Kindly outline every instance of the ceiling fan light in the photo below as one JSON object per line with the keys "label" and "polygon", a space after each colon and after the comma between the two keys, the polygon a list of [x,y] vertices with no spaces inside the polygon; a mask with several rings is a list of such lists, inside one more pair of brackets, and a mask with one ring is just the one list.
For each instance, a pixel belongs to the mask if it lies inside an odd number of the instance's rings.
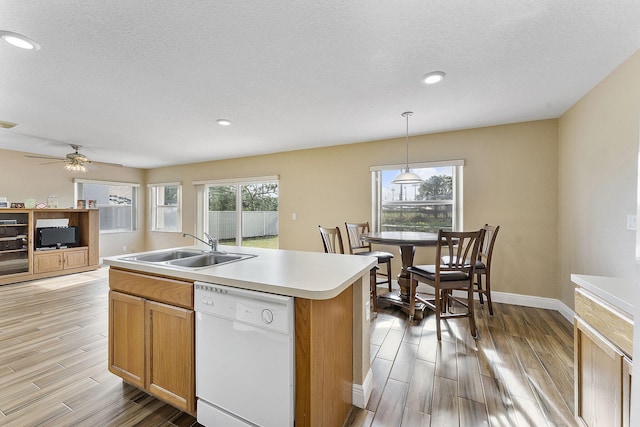
{"label": "ceiling fan light", "polygon": [[82,163],[76,162],[70,162],[65,165],[65,169],[70,172],[75,173],[83,173],[87,172],[87,168]]}

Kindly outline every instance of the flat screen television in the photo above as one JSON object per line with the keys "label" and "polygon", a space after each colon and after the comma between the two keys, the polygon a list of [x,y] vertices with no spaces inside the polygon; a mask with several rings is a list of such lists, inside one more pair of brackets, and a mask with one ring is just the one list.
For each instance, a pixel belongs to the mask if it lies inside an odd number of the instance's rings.
{"label": "flat screen television", "polygon": [[79,231],[77,226],[70,226],[68,227],[52,227],[36,228],[36,248],[50,248],[71,247],[78,246],[80,242],[79,239]]}

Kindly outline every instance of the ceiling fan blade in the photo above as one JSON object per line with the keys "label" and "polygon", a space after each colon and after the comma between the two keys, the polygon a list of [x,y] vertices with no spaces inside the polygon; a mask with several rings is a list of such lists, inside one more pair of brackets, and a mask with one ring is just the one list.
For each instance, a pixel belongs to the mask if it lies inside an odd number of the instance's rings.
{"label": "ceiling fan blade", "polygon": [[85,163],[89,163],[95,165],[99,165],[117,167],[123,167],[123,165],[121,164],[112,163],[106,162],[92,161],[88,161]]}
{"label": "ceiling fan blade", "polygon": [[55,160],[64,161],[67,159],[59,157],[44,156],[30,155],[26,155],[23,157],[31,158],[42,159]]}
{"label": "ceiling fan blade", "polygon": [[54,161],[40,163],[40,165],[41,165],[58,164],[65,161],[63,160],[65,159],[62,159],[58,160],[52,160]]}

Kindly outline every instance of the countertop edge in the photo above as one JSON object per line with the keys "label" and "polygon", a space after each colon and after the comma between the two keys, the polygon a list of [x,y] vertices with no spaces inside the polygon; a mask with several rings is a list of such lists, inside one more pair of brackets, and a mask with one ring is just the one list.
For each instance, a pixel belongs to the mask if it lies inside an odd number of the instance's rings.
{"label": "countertop edge", "polygon": [[635,310],[633,304],[628,301],[633,301],[635,284],[635,280],[631,278],[626,278],[571,274],[571,281],[575,284],[598,296],[611,305],[625,312],[631,319]]}

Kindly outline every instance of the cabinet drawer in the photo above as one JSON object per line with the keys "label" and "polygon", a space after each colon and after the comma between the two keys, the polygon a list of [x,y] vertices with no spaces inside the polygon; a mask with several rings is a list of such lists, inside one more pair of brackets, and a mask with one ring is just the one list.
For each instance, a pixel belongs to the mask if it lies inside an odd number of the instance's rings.
{"label": "cabinet drawer", "polygon": [[109,275],[109,284],[111,290],[142,297],[151,300],[190,309],[193,309],[193,282],[143,274],[136,273],[111,267]]}
{"label": "cabinet drawer", "polygon": [[633,353],[633,321],[623,313],[610,306],[587,291],[579,288],[575,292],[575,310],[576,314],[592,327],[618,347],[630,357]]}

